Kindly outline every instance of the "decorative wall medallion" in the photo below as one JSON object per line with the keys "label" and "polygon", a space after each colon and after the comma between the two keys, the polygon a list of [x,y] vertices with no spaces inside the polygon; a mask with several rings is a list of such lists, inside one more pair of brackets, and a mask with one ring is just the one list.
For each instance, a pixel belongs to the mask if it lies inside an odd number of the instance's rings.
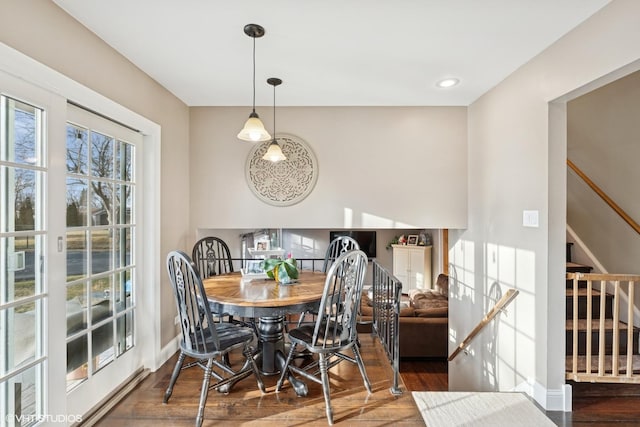
{"label": "decorative wall medallion", "polygon": [[318,174],[318,162],[312,150],[305,141],[295,136],[287,134],[277,134],[276,139],[287,159],[276,163],[261,159],[269,147],[270,141],[259,143],[250,151],[245,168],[247,182],[249,187],[256,196],[265,203],[275,206],[288,206],[296,204],[306,198],[314,188]]}

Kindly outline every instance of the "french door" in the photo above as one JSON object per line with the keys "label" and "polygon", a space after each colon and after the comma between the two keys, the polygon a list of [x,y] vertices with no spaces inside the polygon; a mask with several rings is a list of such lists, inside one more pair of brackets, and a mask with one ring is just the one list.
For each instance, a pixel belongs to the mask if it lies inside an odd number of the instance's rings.
{"label": "french door", "polygon": [[142,253],[139,222],[142,191],[142,137],[139,133],[70,104],[63,98],[0,71],[0,424],[28,426],[39,422],[72,424],[141,367],[143,358],[137,335],[139,288]]}
{"label": "french door", "polygon": [[135,353],[137,316],[136,293],[138,278],[136,266],[138,242],[137,209],[140,188],[137,179],[139,166],[136,162],[143,138],[139,133],[81,108],[68,104],[65,140],[66,173],[65,210],[66,275],[66,388],[69,393],[70,409],[78,399],[78,410],[81,410],[85,394],[92,394],[96,390],[110,385],[112,377],[122,371],[128,372],[139,358]]}

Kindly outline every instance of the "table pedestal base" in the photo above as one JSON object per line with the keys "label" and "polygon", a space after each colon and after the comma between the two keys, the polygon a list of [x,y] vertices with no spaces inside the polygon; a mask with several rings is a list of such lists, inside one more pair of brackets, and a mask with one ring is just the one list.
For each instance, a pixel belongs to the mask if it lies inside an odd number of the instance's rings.
{"label": "table pedestal base", "polygon": [[[259,356],[258,365],[260,370],[263,375],[275,375],[280,374],[285,365],[286,359],[284,336],[284,316],[277,316],[273,317],[260,317],[258,327],[258,337],[261,349],[258,354]],[[298,396],[306,396],[308,391],[307,385],[303,382],[289,373],[287,378]]]}

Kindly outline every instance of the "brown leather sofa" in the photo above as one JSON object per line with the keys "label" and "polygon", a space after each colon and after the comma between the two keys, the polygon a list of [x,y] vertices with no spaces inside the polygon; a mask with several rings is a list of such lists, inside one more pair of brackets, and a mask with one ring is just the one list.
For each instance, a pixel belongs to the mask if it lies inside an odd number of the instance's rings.
{"label": "brown leather sofa", "polygon": [[[434,290],[412,290],[407,294],[403,294],[399,319],[399,349],[401,358],[446,358],[448,354],[448,285],[448,278],[441,274]],[[366,293],[362,295],[361,308],[361,324],[357,325],[359,333],[370,333],[373,311],[370,296]]]}

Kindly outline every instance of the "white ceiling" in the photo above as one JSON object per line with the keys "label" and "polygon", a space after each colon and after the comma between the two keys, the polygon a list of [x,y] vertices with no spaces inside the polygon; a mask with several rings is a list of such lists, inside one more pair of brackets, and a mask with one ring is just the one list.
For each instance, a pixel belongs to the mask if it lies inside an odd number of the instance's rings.
{"label": "white ceiling", "polygon": [[[243,33],[245,24],[256,23],[265,27],[266,36],[256,39],[256,105],[268,106],[273,104],[273,88],[266,83],[268,77],[280,77],[283,81],[276,94],[278,106],[393,106],[468,105],[610,1],[606,0],[324,0],[235,0],[52,0],[76,19],[183,101],[190,106],[246,106],[252,103],[252,57],[253,39]],[[454,88],[442,89],[434,87],[438,79],[457,76],[462,82]]]}

